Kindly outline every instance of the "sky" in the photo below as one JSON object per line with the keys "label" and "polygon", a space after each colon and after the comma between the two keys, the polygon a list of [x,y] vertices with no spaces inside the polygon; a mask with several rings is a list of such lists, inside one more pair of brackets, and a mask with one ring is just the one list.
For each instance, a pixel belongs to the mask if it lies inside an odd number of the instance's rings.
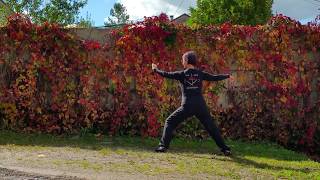
{"label": "sky", "polygon": [[[123,4],[126,8],[131,20],[142,20],[144,16],[148,16],[159,15],[162,11],[169,15],[176,17],[184,13],[189,13],[189,7],[196,7],[196,0],[88,0],[87,5],[80,11],[80,16],[86,17],[87,12],[90,16],[94,23],[94,26],[103,26],[105,20],[110,14],[110,10],[113,6],[115,2],[119,2]],[[314,20],[316,16],[320,14],[320,0],[275,0],[272,8],[273,14],[283,14],[304,23]]]}

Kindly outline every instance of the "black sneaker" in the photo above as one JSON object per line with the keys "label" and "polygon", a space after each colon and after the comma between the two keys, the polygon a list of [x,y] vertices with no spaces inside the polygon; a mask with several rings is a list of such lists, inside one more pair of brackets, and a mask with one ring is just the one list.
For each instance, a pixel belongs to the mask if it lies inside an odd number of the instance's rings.
{"label": "black sneaker", "polygon": [[167,148],[164,146],[160,146],[162,145],[158,146],[155,150],[155,152],[158,152],[163,153],[167,151]]}
{"label": "black sneaker", "polygon": [[229,149],[222,149],[221,151],[225,156],[229,156],[232,155],[231,150]]}

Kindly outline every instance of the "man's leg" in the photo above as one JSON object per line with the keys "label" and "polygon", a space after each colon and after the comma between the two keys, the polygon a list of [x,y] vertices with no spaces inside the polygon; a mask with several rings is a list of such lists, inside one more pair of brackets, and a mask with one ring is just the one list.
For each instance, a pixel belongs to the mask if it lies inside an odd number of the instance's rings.
{"label": "man's leg", "polygon": [[170,115],[166,120],[163,131],[162,137],[160,141],[159,146],[163,146],[166,148],[168,148],[172,137],[173,132],[178,125],[184,120],[190,116],[189,114],[184,107],[181,106]]}
{"label": "man's leg", "polygon": [[221,148],[221,151],[225,152],[226,150],[230,151],[230,149],[225,143],[215,122],[213,121],[209,112],[207,108],[205,107],[204,107],[200,110],[201,112],[196,113],[196,116],[204,126],[207,131],[208,131],[210,135],[215,141],[218,147]]}

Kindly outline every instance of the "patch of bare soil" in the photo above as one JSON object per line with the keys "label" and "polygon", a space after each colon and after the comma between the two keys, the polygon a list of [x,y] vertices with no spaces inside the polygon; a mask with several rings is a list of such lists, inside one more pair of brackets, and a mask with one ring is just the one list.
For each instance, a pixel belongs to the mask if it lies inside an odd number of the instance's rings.
{"label": "patch of bare soil", "polygon": [[9,169],[0,167],[0,178],[6,180],[24,180],[29,179],[46,180],[79,180],[81,179],[76,177],[62,176],[43,175],[42,175],[34,173],[31,173],[14,170]]}

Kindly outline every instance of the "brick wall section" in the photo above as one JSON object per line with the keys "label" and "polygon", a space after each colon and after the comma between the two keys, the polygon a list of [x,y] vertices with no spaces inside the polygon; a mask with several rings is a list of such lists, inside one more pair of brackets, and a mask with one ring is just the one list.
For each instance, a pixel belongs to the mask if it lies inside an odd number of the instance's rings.
{"label": "brick wall section", "polygon": [[94,40],[99,42],[102,44],[106,43],[106,42],[110,41],[111,34],[112,30],[111,28],[101,29],[103,28],[73,28],[69,30],[71,31],[69,32],[73,33],[80,38],[86,40]]}

